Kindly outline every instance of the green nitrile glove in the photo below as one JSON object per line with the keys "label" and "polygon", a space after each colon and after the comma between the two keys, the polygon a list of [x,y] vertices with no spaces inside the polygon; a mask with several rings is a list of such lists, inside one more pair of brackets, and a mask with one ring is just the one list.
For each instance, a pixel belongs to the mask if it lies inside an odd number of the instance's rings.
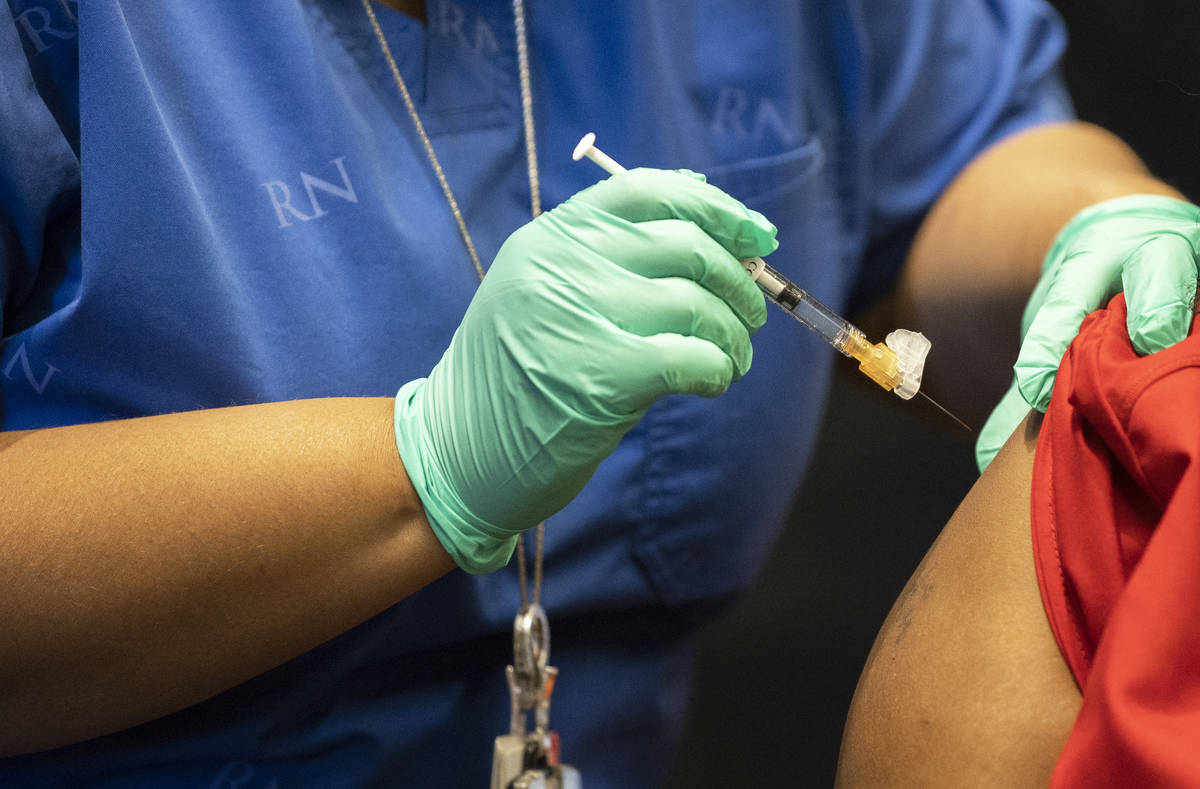
{"label": "green nitrile glove", "polygon": [[1197,284],[1197,259],[1200,255],[1200,207],[1167,196],[1133,195],[1103,202],[1079,212],[1058,234],[1044,262],[1042,275],[1024,312],[1022,323],[1023,343],[1014,369],[1015,381],[984,425],[976,444],[976,461],[982,472],[1031,408],[1044,412],[1049,403],[1058,364],[1085,317],[1118,292],[1124,291],[1128,308],[1127,328],[1134,350],[1144,355],[1163,349],[1187,337],[1193,316]]}
{"label": "green nitrile glove", "polygon": [[427,379],[411,380],[396,397],[395,428],[398,450],[436,535],[461,568],[474,573],[488,572],[506,564],[518,534],[562,508],[580,491],[597,466],[656,399],[673,392],[717,396],[749,369],[752,353],[749,337],[767,319],[764,298],[738,261],[775,250],[775,228],[769,221],[691,173],[642,169],[616,175],[581,192],[513,233],[501,248],[446,351]]}

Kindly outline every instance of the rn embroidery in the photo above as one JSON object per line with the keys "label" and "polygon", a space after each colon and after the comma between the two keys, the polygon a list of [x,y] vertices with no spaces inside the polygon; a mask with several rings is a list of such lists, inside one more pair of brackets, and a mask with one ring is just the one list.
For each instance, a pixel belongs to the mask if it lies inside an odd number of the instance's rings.
{"label": "rn embroidery", "polygon": [[15,21],[32,44],[39,55],[53,47],[55,43],[74,39],[78,34],[77,8],[79,0],[59,0],[49,7],[35,5],[14,16]]}
{"label": "rn embroidery", "polygon": [[52,376],[59,369],[46,363],[46,371],[39,382],[33,371],[24,342],[17,348],[10,360],[1,371],[6,379],[11,379],[12,373],[18,361],[20,361],[26,380],[39,396],[43,394]]}
{"label": "rn embroidery", "polygon": [[730,86],[722,86],[719,91],[713,113],[711,127],[714,134],[730,137],[735,140],[761,142],[769,135],[774,137],[787,146],[793,146],[800,142],[800,132],[794,106],[785,113],[781,111],[774,101],[765,97],[753,97],[744,90]]}
{"label": "rn embroidery", "polygon": [[[499,48],[495,34],[490,26],[480,17],[475,18],[472,25],[468,24],[467,14],[461,6],[448,0],[444,0],[437,4],[431,18],[431,30],[435,31],[440,37],[453,39],[461,48],[474,50],[476,53],[489,55],[498,52]],[[470,40],[468,34],[474,36]]]}
{"label": "rn embroidery", "polygon": [[284,181],[276,180],[263,183],[259,185],[266,190],[277,218],[279,228],[291,227],[293,223],[289,218],[305,222],[316,219],[329,213],[318,201],[317,190],[351,203],[357,203],[358,199],[344,164],[345,156],[331,160],[330,165],[335,167],[340,178],[341,186],[305,172],[300,172],[300,182],[308,199],[307,213],[294,205],[292,192]]}

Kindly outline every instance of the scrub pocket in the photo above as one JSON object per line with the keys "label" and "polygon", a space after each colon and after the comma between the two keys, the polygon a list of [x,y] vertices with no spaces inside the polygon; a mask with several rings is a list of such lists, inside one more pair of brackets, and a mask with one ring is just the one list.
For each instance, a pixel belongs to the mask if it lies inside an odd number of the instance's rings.
{"label": "scrub pocket", "polygon": [[787,206],[789,193],[801,191],[804,183],[822,170],[826,161],[823,141],[817,136],[812,136],[797,148],[775,155],[751,159],[727,165],[721,165],[708,169],[705,174],[709,183],[721,189],[750,207],[763,212],[772,218],[765,207],[777,202]]}

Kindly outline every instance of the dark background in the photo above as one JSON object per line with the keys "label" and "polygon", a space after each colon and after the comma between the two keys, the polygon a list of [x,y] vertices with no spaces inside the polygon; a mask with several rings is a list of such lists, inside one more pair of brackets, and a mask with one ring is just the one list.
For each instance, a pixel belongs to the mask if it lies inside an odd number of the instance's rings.
{"label": "dark background", "polygon": [[[667,789],[763,785],[793,787],[832,786],[843,723],[861,666],[895,597],[975,477],[971,437],[915,400],[907,404],[869,384],[847,360],[836,375],[830,402],[838,405],[827,418],[811,469],[787,529],[769,565],[749,592],[732,605],[707,633],[697,669],[693,707]],[[1127,140],[1156,174],[1196,200],[1200,186],[1200,0],[1060,0],[1053,3],[1065,17],[1071,36],[1064,67],[1080,118],[1105,126]],[[848,493],[847,479],[855,476],[895,493],[894,499]]]}

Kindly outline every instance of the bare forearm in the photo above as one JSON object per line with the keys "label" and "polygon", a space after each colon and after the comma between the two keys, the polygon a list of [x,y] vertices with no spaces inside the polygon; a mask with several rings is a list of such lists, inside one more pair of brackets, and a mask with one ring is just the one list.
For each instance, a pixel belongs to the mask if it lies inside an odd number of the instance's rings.
{"label": "bare forearm", "polygon": [[896,325],[917,327],[933,340],[935,357],[931,358],[928,386],[942,399],[980,424],[1011,379],[1011,366],[1017,354],[1020,314],[1040,273],[1041,261],[1058,231],[1083,207],[1125,194],[1150,193],[1181,197],[1175,190],[1151,176],[1136,155],[1114,135],[1091,125],[1072,123],[1036,128],[1005,141],[986,151],[952,183],[926,219],[912,248],[898,291]]}
{"label": "bare forearm", "polygon": [[443,574],[454,566],[431,532],[394,447],[390,399],[347,398],[266,404],[0,435],[0,600],[0,753],[39,749],[119,729],[195,703],[283,662],[366,619]]}

